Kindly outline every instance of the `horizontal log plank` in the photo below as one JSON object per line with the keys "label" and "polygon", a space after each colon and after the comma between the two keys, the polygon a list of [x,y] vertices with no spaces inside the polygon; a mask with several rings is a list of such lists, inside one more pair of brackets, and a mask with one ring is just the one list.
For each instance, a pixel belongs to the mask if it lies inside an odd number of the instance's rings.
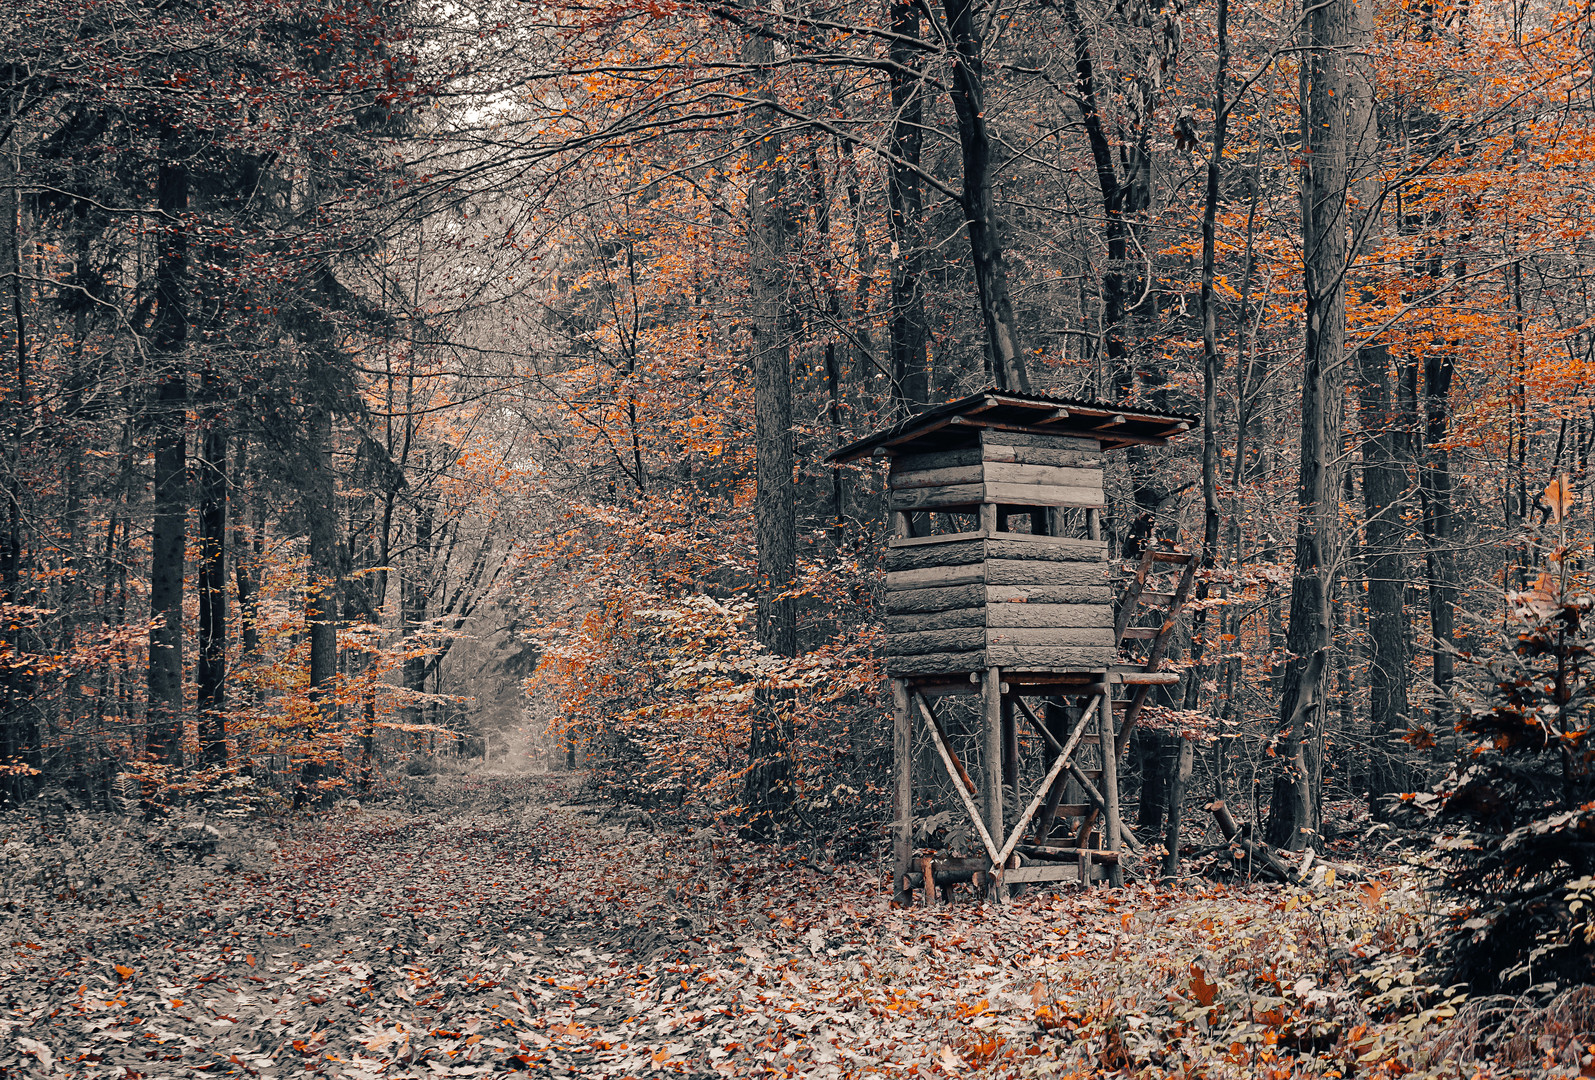
{"label": "horizontal log plank", "polygon": [[[982,497],[985,502],[1016,504],[1030,506],[1047,506],[1099,508],[1105,506],[1104,490],[1100,484],[1093,486],[1071,486],[1036,484],[1019,484],[986,482]],[[894,509],[901,509],[894,504],[899,495],[893,493]]]}
{"label": "horizontal log plank", "polygon": [[908,633],[888,633],[884,647],[888,655],[896,657],[922,654],[976,651],[982,649],[985,644],[985,627],[976,626],[963,628],[921,631]]}
{"label": "horizontal log plank", "polygon": [[[953,566],[934,566],[886,573],[886,586],[889,591],[916,589],[941,588],[983,583],[986,576],[985,570],[986,564],[979,562]],[[1058,564],[1066,568],[1071,568],[1076,565],[1084,567],[1091,564]]]}
{"label": "horizontal log plank", "polygon": [[885,617],[885,628],[889,637],[926,631],[985,626],[986,610],[984,606],[979,606],[924,613],[889,615]]}
{"label": "horizontal log plank", "polygon": [[889,547],[885,559],[887,572],[978,563],[993,559],[1023,560],[1052,563],[1071,562],[1103,563],[1106,549],[1104,542],[1084,540],[1063,544],[1046,545],[1025,543],[999,537],[989,538],[977,537],[971,538],[966,534],[949,534],[947,542]]}
{"label": "horizontal log plank", "polygon": [[1100,441],[1095,438],[1077,436],[1030,433],[990,428],[981,431],[982,445],[999,445],[1033,447],[1050,447],[1095,453],[1100,453]]}
{"label": "horizontal log plank", "polygon": [[1011,885],[1060,881],[1077,881],[1079,877],[1079,865],[1058,864],[1021,867],[1005,871],[1003,875],[1003,883]]}
{"label": "horizontal log plank", "polygon": [[886,568],[888,572],[912,570],[929,567],[941,567],[981,563],[987,556],[986,541],[982,538],[955,540],[947,543],[920,545],[908,547],[888,548],[886,555]]}
{"label": "horizontal log plank", "polygon": [[906,675],[960,673],[976,671],[985,668],[984,650],[958,653],[944,653],[909,655],[904,656],[888,655],[886,661],[887,673]]}
{"label": "horizontal log plank", "polygon": [[[1081,848],[1046,845],[1022,845],[1019,850],[1027,856],[1033,858],[1078,860],[1083,852]],[[1112,865],[1118,861],[1119,853],[1114,851],[1099,849],[1084,849],[1094,861]]]}
{"label": "horizontal log plank", "polygon": [[997,483],[1023,485],[1045,485],[1099,489],[1103,486],[1103,472],[1099,469],[1091,469],[1019,463],[986,462],[983,479],[986,483]]}
{"label": "horizontal log plank", "polygon": [[[1101,469],[1104,461],[1094,446],[1089,450],[1079,450],[1052,446],[1040,447],[1027,447],[989,444],[984,447],[984,461],[1097,469]],[[958,454],[966,454],[970,451],[957,451]]]}
{"label": "horizontal log plank", "polygon": [[1075,671],[1086,672],[1103,670],[1117,657],[1117,649],[1111,645],[1104,647],[1094,646],[1060,647],[1028,645],[996,645],[985,649],[986,664],[1021,671]]}
{"label": "horizontal log plank", "polygon": [[1112,607],[1107,604],[994,603],[986,608],[986,625],[993,627],[1086,627],[1111,629],[1113,618]]}
{"label": "horizontal log plank", "polygon": [[989,629],[987,636],[987,647],[1002,645],[1025,646],[1048,646],[1067,647],[1082,646],[1113,648],[1112,626],[1103,625],[1091,626],[1042,626],[1023,627],[994,627]]}
{"label": "horizontal log plank", "polygon": [[885,613],[891,615],[931,612],[973,607],[984,604],[988,590],[980,583],[946,588],[927,588],[888,592],[884,597]]}
{"label": "horizontal log plank", "polygon": [[892,491],[889,497],[889,508],[893,511],[912,511],[952,506],[980,504],[985,498],[985,486],[979,483],[915,489],[907,491]]}
{"label": "horizontal log plank", "polygon": [[1047,586],[1086,586],[1103,584],[1105,578],[1103,564],[1092,562],[1045,562],[1038,560],[988,559],[981,566],[984,581],[990,585]]}
{"label": "horizontal log plank", "polygon": [[1179,682],[1181,677],[1178,672],[1150,672],[1139,670],[1116,670],[1111,673],[1115,681],[1128,685],[1171,685]]}
{"label": "horizontal log plank", "polygon": [[[982,465],[978,463],[972,465],[910,471],[893,469],[888,478],[888,486],[894,491],[953,485],[981,483],[988,478]],[[1074,473],[1083,470],[1069,470]]]}
{"label": "horizontal log plank", "polygon": [[1106,542],[1079,538],[1057,537],[1044,538],[1055,542],[1051,543],[1037,543],[1027,540],[1014,539],[1000,535],[987,541],[985,552],[987,558],[1036,559],[1051,561],[1105,561],[1107,548]]}
{"label": "horizontal log plank", "polygon": [[944,533],[913,537],[893,537],[888,539],[888,548],[912,547],[955,542],[961,540],[985,538],[986,534],[979,531],[962,531],[951,533]]}
{"label": "horizontal log plank", "polygon": [[984,587],[985,602],[993,604],[1020,604],[1111,605],[1113,601],[1113,590],[1108,584],[1094,585],[1062,586],[1036,586],[990,585]]}
{"label": "horizontal log plank", "polygon": [[956,467],[979,464],[985,459],[981,447],[973,446],[958,449],[928,453],[902,454],[892,458],[890,470],[894,473]]}

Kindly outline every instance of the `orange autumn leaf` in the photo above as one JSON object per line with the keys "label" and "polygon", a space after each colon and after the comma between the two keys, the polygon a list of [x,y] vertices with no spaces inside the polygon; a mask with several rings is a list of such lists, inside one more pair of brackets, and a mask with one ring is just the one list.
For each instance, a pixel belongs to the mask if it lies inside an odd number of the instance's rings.
{"label": "orange autumn leaf", "polygon": [[1556,478],[1545,489],[1543,500],[1550,511],[1552,522],[1561,523],[1567,515],[1576,499],[1576,495],[1566,475]]}

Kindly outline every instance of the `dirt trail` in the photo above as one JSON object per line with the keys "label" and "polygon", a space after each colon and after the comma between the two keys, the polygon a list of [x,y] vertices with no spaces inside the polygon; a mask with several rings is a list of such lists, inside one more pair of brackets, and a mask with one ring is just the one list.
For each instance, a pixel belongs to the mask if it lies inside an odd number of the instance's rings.
{"label": "dirt trail", "polygon": [[1280,1015],[1245,1019],[1245,1041],[1219,1041],[1234,1062],[1209,1061],[1210,1075],[1247,1075],[1290,1017],[1315,1009],[1325,1069],[1350,1021],[1351,998],[1309,947],[1326,912],[1347,941],[1396,918],[1353,894],[1286,905],[1277,893],[1112,893],[1104,889],[1020,902],[998,912],[969,905],[926,913],[889,910],[876,867],[816,867],[742,846],[708,830],[681,837],[618,824],[600,808],[570,805],[571,791],[556,777],[440,782],[407,808],[369,808],[298,828],[256,869],[223,858],[174,871],[142,900],[87,908],[63,901],[14,913],[0,986],[0,1075],[115,1077],[257,1076],[442,1077],[528,1069],[542,1075],[590,1077],[804,1075],[1047,1075],[1065,1069],[1179,1065],[1216,1052],[1208,1016],[1230,996],[1258,999],[1257,983],[1226,980],[1226,970],[1269,969]]}

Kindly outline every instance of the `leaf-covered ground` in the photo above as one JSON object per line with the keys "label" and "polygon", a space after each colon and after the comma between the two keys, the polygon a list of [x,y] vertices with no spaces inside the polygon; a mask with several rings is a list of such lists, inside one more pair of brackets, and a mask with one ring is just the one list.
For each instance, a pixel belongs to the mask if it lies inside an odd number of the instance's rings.
{"label": "leaf-covered ground", "polygon": [[648,819],[572,804],[568,781],[539,777],[447,781],[428,799],[341,813],[290,829],[223,830],[214,853],[190,832],[153,830],[113,816],[0,819],[0,898],[8,946],[0,976],[0,1077],[447,1077],[526,1070],[538,1075],[596,1077],[1190,1075],[1251,1077],[1580,1072],[1592,1003],[1572,995],[1550,1010],[1419,997],[1405,989],[1418,943],[1417,892],[1391,877],[1309,890],[1196,888],[1052,891],[996,909],[967,901],[933,911],[890,910],[877,866],[836,866],[746,847],[709,829],[663,835]]}

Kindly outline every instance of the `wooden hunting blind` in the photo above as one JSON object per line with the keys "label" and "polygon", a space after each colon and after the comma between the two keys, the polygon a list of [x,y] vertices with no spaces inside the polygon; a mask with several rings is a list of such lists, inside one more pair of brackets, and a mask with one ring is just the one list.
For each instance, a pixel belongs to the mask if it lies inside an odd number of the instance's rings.
{"label": "wooden hunting blind", "polygon": [[[886,663],[894,694],[894,891],[904,903],[915,888],[933,903],[937,885],[972,880],[1003,896],[1011,883],[1122,878],[1117,862],[1122,843],[1136,844],[1119,816],[1117,764],[1151,687],[1176,681],[1177,675],[1159,671],[1169,633],[1189,588],[1194,564],[1189,554],[1153,546],[1144,551],[1117,604],[1100,517],[1105,507],[1102,454],[1133,445],[1160,445],[1199,423],[1195,417],[990,390],[936,407],[836,451],[831,461],[888,457],[889,508],[894,526],[886,555]],[[922,722],[985,850],[980,858],[911,862],[913,830],[913,726]],[[933,702],[960,693],[982,698],[979,750],[983,780],[977,785],[952,745]],[[1020,716],[1049,757],[1041,783],[1028,801],[1020,793]],[[1084,769],[1074,758],[1086,734],[1094,734],[1099,768]],[[1003,829],[1005,788],[1015,809],[1027,802],[1010,832]],[[1131,626],[1142,604],[1158,617],[1154,626]],[[1059,821],[1082,821],[1061,844],[1053,837]],[[1085,795],[1085,804],[1063,804],[1066,789]],[[1099,817],[1106,849],[1091,846]],[[1151,590],[1161,571],[1171,578],[1164,591]]]}

